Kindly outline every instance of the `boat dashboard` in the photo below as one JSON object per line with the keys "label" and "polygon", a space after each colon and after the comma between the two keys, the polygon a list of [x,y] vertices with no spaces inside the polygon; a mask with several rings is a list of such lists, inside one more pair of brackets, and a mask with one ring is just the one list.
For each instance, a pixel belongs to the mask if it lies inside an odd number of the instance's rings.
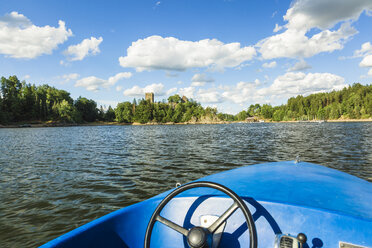
{"label": "boat dashboard", "polygon": [[[257,247],[294,248],[302,247],[307,248],[335,247],[346,248],[366,248],[372,241],[370,236],[372,228],[372,222],[333,212],[275,202],[258,201],[248,197],[241,197],[251,213],[257,235]],[[174,198],[165,206],[161,212],[162,217],[173,222],[187,230],[197,227],[208,228],[234,204],[234,199],[210,192],[201,196],[182,196]],[[220,227],[218,231],[212,235],[212,242],[208,247],[250,247],[251,237],[246,219],[241,209],[237,209]],[[179,232],[158,221],[154,224],[150,247],[192,247],[188,242],[187,235],[183,235]]]}
{"label": "boat dashboard", "polygon": [[[221,173],[204,178],[205,185],[199,180],[176,188],[139,203],[123,208],[91,222],[59,237],[42,246],[42,248],[57,247],[160,247],[164,248],[185,247],[239,248],[237,247],[262,248],[363,248],[372,247],[372,208],[369,201],[372,197],[372,184],[366,181],[332,169],[309,163],[303,163],[299,166],[291,162],[279,162],[281,163],[265,164],[245,167]],[[206,187],[211,184],[220,185],[215,187]]]}
{"label": "boat dashboard", "polygon": [[[351,248],[362,248],[371,247],[372,241],[372,222],[339,213],[277,202],[259,201],[249,197],[241,197],[251,213],[257,235],[256,247],[271,248],[324,248],[328,247]],[[46,244],[41,248],[52,247],[144,247],[146,233],[150,219],[163,198],[156,197],[119,210],[87,224]],[[181,194],[170,200],[160,212],[160,216],[189,231],[194,227],[202,227],[207,228],[213,223],[234,204],[234,200],[213,190],[203,188],[204,194],[200,195],[200,189],[194,197],[191,189],[186,195]],[[211,245],[202,247],[227,247],[231,248],[246,247],[251,247],[251,237],[245,217],[241,209],[237,209],[223,222],[212,236]],[[187,236],[160,222],[155,221],[148,247],[174,248],[179,247],[190,247]],[[307,238],[301,243],[299,239],[299,234],[304,234]]]}

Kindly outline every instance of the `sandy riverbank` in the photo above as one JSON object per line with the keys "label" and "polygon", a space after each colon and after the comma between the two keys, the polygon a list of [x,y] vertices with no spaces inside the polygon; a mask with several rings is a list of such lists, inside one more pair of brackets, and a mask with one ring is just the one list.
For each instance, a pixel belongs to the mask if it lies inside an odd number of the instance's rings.
{"label": "sandy riverbank", "polygon": [[327,120],[327,122],[372,122],[372,118],[368,118],[370,119],[343,119],[331,120]]}

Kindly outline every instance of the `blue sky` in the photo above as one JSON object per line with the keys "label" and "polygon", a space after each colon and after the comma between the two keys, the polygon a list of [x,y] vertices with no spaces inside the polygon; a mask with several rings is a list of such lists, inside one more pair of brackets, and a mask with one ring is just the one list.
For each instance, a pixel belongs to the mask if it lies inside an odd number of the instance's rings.
{"label": "blue sky", "polygon": [[220,112],[236,113],[255,103],[283,104],[291,96],[336,90],[353,83],[371,84],[372,78],[372,0],[328,0],[270,1],[254,0],[250,1],[224,0],[97,1],[0,1],[0,76],[17,75],[21,80],[38,85],[46,83],[57,88],[67,90],[73,98],[84,96],[97,101],[99,105],[114,106],[119,102],[142,98],[147,91],[155,91],[155,99],[160,101],[176,93],[190,97],[206,106],[217,107]]}

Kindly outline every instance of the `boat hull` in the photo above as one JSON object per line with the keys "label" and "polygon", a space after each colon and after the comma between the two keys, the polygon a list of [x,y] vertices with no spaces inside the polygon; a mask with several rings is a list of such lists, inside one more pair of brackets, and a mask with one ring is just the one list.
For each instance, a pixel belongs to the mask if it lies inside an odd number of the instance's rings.
{"label": "boat hull", "polygon": [[[258,247],[274,247],[275,239],[279,234],[289,234],[295,236],[300,232],[307,234],[307,242],[303,247],[339,247],[340,242],[355,244],[361,247],[372,247],[372,209],[368,202],[372,197],[372,188],[371,183],[339,171],[309,163],[279,162],[244,167],[210,176],[200,179],[223,184],[237,193],[246,203],[252,213],[257,230],[258,242]],[[143,247],[144,239],[147,225],[153,212],[162,199],[169,193],[169,191],[142,202],[122,209],[100,218],[68,233],[42,246],[43,248],[50,247]],[[232,204],[232,200],[216,190],[200,188],[185,192],[171,201],[161,212],[162,216],[182,226],[187,229],[200,224],[200,217],[210,215],[219,216]],[[219,247],[246,247],[249,242],[249,236],[242,212],[238,211],[228,219]],[[151,247],[187,247],[186,240],[182,235],[167,227],[157,222],[154,226],[151,243]]]}

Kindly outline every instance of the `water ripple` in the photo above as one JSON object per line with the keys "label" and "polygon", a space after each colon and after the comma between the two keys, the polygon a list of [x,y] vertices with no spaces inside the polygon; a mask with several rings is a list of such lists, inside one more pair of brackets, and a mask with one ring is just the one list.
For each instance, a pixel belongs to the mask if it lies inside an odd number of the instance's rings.
{"label": "water ripple", "polygon": [[372,182],[372,123],[326,123],[322,124],[310,123],[260,123],[260,124],[141,126],[66,127],[46,128],[0,129],[0,229],[0,247],[35,247],[81,225],[115,210],[143,200],[174,187],[177,182],[184,183],[211,174],[245,165],[273,161],[293,160],[298,155],[305,161],[317,163],[347,172]]}

